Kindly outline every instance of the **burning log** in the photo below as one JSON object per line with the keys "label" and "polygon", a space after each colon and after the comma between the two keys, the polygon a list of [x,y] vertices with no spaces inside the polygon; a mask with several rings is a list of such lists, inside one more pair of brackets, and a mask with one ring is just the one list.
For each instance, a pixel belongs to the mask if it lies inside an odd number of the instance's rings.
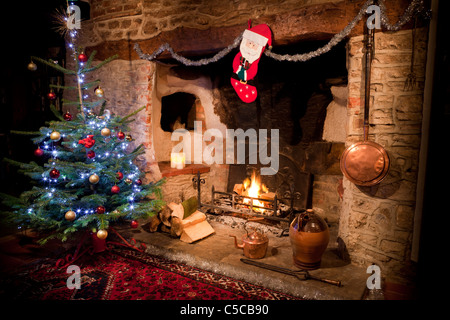
{"label": "burning log", "polygon": [[273,192],[266,192],[268,193],[264,193],[260,194],[259,198],[273,201],[275,198],[276,194]]}
{"label": "burning log", "polygon": [[235,184],[233,189],[233,193],[234,192],[239,195],[242,195],[244,190],[243,184]]}

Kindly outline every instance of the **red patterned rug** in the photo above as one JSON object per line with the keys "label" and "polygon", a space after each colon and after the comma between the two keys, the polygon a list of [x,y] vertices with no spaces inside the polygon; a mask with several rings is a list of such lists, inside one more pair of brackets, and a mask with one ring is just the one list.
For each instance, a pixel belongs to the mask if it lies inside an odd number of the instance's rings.
{"label": "red patterned rug", "polygon": [[243,300],[291,300],[300,298],[201,269],[160,257],[138,252],[130,249],[116,248],[96,254],[83,256],[77,263],[80,267],[80,289],[68,289],[66,280],[73,274],[62,268],[56,268],[54,259],[44,259],[13,276],[8,278],[7,283],[2,283],[3,293],[11,299],[48,300]]}

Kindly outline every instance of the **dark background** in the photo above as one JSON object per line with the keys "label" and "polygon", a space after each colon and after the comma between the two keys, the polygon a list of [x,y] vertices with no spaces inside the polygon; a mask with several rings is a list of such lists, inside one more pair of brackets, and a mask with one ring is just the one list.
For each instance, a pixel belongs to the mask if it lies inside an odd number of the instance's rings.
{"label": "dark background", "polygon": [[[33,152],[35,147],[30,140],[30,136],[13,135],[9,134],[10,130],[31,131],[36,131],[48,121],[54,119],[49,109],[50,103],[46,96],[49,91],[49,82],[55,81],[55,77],[63,78],[53,70],[37,63],[38,69],[34,72],[27,69],[33,55],[46,59],[52,58],[60,61],[65,56],[64,47],[64,40],[54,29],[56,25],[52,16],[57,10],[64,7],[66,2],[62,0],[38,1],[26,1],[16,2],[3,2],[0,11],[0,28],[2,45],[0,51],[0,108],[1,112],[0,123],[0,158],[7,157],[20,161],[27,162],[33,160]],[[17,194],[26,187],[27,180],[15,173],[15,169],[0,162],[0,177],[2,181],[0,185],[0,191]],[[59,55],[54,53],[59,51]]]}

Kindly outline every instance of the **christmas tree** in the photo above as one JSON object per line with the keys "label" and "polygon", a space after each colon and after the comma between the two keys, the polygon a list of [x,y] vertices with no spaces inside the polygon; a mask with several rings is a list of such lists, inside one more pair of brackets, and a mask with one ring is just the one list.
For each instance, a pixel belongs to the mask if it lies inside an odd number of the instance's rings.
{"label": "christmas tree", "polygon": [[[143,184],[144,174],[135,163],[135,159],[145,151],[142,144],[130,151],[133,138],[128,132],[132,117],[142,110],[145,106],[123,117],[113,115],[106,107],[107,103],[99,79],[89,82],[85,81],[85,76],[117,58],[116,55],[94,66],[95,51],[88,56],[75,46],[73,39],[69,43],[75,65],[74,70],[61,66],[53,61],[32,57],[31,70],[35,69],[34,61],[76,78],[76,86],[50,85],[48,97],[52,102],[56,99],[55,90],[75,90],[77,99],[73,101],[62,99],[63,107],[76,106],[78,111],[75,116],[68,112],[61,114],[52,103],[50,107],[58,120],[48,122],[36,132],[13,132],[11,133],[35,135],[32,139],[36,146],[34,153],[42,164],[36,162],[22,163],[9,159],[4,160],[18,167],[20,172],[30,177],[34,185],[18,197],[2,194],[3,203],[11,208],[8,216],[21,228],[31,229],[43,235],[39,242],[44,243],[52,238],[60,238],[63,242],[76,232],[83,230],[95,231],[99,239],[106,239],[111,222],[118,220],[130,220],[132,228],[137,226],[137,219],[150,217],[160,210],[163,204],[160,188],[162,180],[155,183]],[[67,36],[75,38],[77,30],[69,30]],[[95,93],[89,96],[88,92]]]}

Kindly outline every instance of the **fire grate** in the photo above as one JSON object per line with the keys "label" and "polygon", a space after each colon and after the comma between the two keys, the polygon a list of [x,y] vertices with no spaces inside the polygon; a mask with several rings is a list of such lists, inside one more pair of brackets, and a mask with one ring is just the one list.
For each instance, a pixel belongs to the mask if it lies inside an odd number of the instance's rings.
{"label": "fire grate", "polygon": [[201,185],[205,183],[205,179],[200,178],[200,172],[197,172],[197,176],[192,179],[194,186],[197,190],[198,196],[198,209],[205,208],[212,209],[214,213],[232,212],[239,213],[245,216],[264,218],[269,220],[291,222],[297,213],[307,210],[306,208],[298,209],[294,209],[294,201],[300,199],[300,193],[294,191],[294,186],[291,184],[291,190],[286,192],[282,197],[278,197],[276,192],[272,200],[258,197],[252,197],[244,195],[239,195],[233,192],[232,193],[215,190],[213,185],[211,189],[211,203],[203,203],[201,200]]}

